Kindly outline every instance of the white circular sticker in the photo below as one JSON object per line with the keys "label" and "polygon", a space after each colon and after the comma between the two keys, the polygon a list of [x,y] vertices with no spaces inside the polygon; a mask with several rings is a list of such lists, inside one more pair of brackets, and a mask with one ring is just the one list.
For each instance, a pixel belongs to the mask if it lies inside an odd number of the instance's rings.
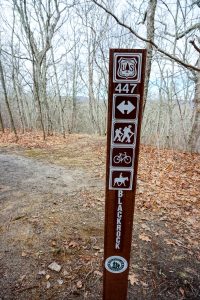
{"label": "white circular sticker", "polygon": [[121,273],[125,271],[127,269],[128,265],[127,260],[120,256],[111,256],[107,258],[105,262],[105,267],[109,272],[114,273]]}

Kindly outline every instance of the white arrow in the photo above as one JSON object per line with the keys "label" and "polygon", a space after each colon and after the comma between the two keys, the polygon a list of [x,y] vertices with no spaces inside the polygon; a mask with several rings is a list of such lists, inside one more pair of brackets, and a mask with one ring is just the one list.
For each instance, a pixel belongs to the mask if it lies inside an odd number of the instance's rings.
{"label": "white arrow", "polygon": [[135,108],[135,107],[129,100],[127,104],[125,104],[125,101],[122,101],[117,107],[118,110],[123,114],[125,114],[125,111],[127,111],[127,115],[128,114],[134,110]]}

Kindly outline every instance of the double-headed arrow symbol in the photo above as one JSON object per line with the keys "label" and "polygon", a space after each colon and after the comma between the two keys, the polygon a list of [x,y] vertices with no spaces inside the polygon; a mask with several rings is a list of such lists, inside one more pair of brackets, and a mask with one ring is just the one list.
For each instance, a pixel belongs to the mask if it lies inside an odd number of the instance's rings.
{"label": "double-headed arrow symbol", "polygon": [[126,105],[125,100],[121,102],[117,107],[118,110],[123,114],[125,114],[125,110],[127,113],[128,114],[134,110],[135,108],[135,107],[129,100]]}

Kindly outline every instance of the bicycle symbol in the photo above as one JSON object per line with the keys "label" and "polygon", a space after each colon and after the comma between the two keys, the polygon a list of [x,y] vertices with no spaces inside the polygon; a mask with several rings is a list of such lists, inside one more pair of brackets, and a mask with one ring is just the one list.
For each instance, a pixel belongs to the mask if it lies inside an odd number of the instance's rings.
{"label": "bicycle symbol", "polygon": [[123,152],[125,153],[120,153],[113,158],[114,163],[118,164],[124,162],[125,164],[129,164],[131,161],[131,156],[129,156],[128,157],[127,152]]}

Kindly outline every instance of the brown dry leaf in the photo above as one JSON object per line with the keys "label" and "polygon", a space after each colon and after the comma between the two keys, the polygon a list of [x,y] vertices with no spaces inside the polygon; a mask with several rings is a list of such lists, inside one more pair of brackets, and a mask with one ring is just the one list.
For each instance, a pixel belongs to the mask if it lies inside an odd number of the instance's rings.
{"label": "brown dry leaf", "polygon": [[141,285],[145,288],[149,287],[148,286],[148,284],[146,282],[140,281]]}
{"label": "brown dry leaf", "polygon": [[93,260],[93,257],[88,255],[83,255],[85,256],[82,255],[80,256],[83,261],[87,263],[88,262]]}
{"label": "brown dry leaf", "polygon": [[183,288],[181,287],[180,286],[179,290],[182,296],[185,297],[185,292]]}
{"label": "brown dry leaf", "polygon": [[136,275],[134,274],[130,274],[128,277],[129,280],[131,285],[136,285],[134,284],[139,285],[139,281]]}
{"label": "brown dry leaf", "polygon": [[95,272],[94,270],[94,275],[96,275],[102,277],[103,275],[103,273],[97,270]]}
{"label": "brown dry leaf", "polygon": [[187,222],[192,225],[194,225],[196,223],[196,219],[197,218],[193,217],[189,216],[191,217],[186,218],[186,222]]}
{"label": "brown dry leaf", "polygon": [[103,197],[101,198],[96,198],[97,201],[104,202],[105,201]]}
{"label": "brown dry leaf", "polygon": [[146,230],[151,231],[150,227],[148,226],[144,223],[143,224],[142,222],[141,227]]}
{"label": "brown dry leaf", "polygon": [[143,187],[139,187],[137,193],[139,194],[143,194],[145,190],[144,189]]}
{"label": "brown dry leaf", "polygon": [[81,280],[79,280],[76,284],[77,288],[80,289],[81,289],[83,285]]}
{"label": "brown dry leaf", "polygon": [[186,238],[188,241],[190,245],[197,246],[199,245],[199,242],[195,240],[190,239],[192,238],[187,237]]}
{"label": "brown dry leaf", "polygon": [[151,240],[148,236],[144,234],[140,234],[139,236],[139,240],[140,239],[147,242],[151,242]]}
{"label": "brown dry leaf", "polygon": [[19,280],[22,281],[26,278],[26,275],[22,275],[22,277],[21,275]]}
{"label": "brown dry leaf", "polygon": [[79,244],[77,242],[73,241],[72,240],[69,244],[69,248],[70,247],[74,248],[79,246]]}
{"label": "brown dry leaf", "polygon": [[179,240],[175,239],[173,239],[174,243],[178,246],[182,246],[183,243]]}
{"label": "brown dry leaf", "polygon": [[164,241],[165,241],[167,245],[171,245],[175,246],[175,242],[169,239],[164,239]]}
{"label": "brown dry leaf", "polygon": [[93,246],[93,249],[96,250],[100,250],[100,247],[96,246]]}

